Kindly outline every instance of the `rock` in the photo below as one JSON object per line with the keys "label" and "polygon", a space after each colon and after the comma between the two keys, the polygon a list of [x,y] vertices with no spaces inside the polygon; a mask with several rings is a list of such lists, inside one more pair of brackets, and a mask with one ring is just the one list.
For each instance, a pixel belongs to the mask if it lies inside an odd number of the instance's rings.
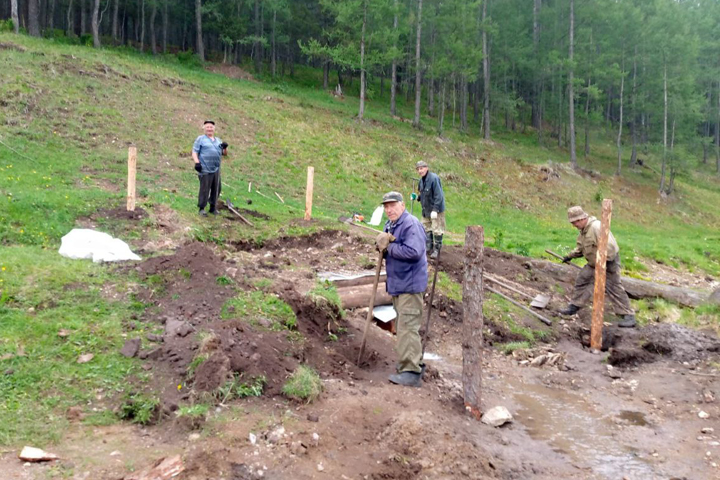
{"label": "rock", "polygon": [[317,470],[320,472],[324,471],[324,467],[322,463],[319,463],[317,466]]}
{"label": "rock", "polygon": [[65,329],[62,329],[57,332],[58,337],[65,338],[69,336],[71,332],[70,331]]}
{"label": "rock", "polygon": [[144,360],[146,359],[155,360],[159,359],[162,354],[162,348],[158,347],[155,348],[141,351],[138,356],[140,359]]}
{"label": "rock", "polygon": [[290,448],[290,452],[295,455],[298,456],[303,455],[307,453],[307,448],[300,441],[296,441],[291,443]]}
{"label": "rock", "polygon": [[503,425],[508,422],[512,422],[513,418],[509,411],[505,407],[501,406],[497,406],[489,410],[482,416],[481,421],[486,424],[490,425],[494,427],[498,427]]}
{"label": "rock", "polygon": [[162,343],[164,339],[162,339],[164,338],[160,335],[150,333],[146,335],[147,340],[152,341],[150,342]]}
{"label": "rock", "polygon": [[710,434],[714,433],[714,428],[710,427],[705,427],[701,429],[701,433],[706,434]]}
{"label": "rock", "polygon": [[252,445],[256,445],[257,440],[257,436],[255,434],[251,433],[249,433],[249,440],[251,444]]}
{"label": "rock", "polygon": [[311,446],[316,447],[320,444],[319,443],[320,438],[318,434],[314,432],[312,435]]}
{"label": "rock", "polygon": [[123,480],[168,480],[176,477],[185,470],[183,462],[180,454],[175,456],[159,459],[152,465],[138,472],[126,476]]}
{"label": "rock", "polygon": [[165,336],[170,337],[178,336],[185,337],[193,331],[193,327],[189,324],[187,322],[171,318],[168,318],[165,325]]}
{"label": "rock", "polygon": [[319,422],[319,417],[316,415],[312,414],[308,414],[307,416],[307,420],[311,422]]}
{"label": "rock", "polygon": [[714,304],[716,305],[720,305],[720,288],[716,288],[713,292],[709,297],[708,299],[708,303]]}
{"label": "rock", "polygon": [[133,338],[127,340],[122,348],[120,353],[124,356],[129,358],[133,358],[137,356],[140,349],[141,343],[141,338]]}
{"label": "rock", "polygon": [[613,379],[618,379],[622,378],[622,373],[611,365],[607,365],[607,376],[608,376]]}
{"label": "rock", "polygon": [[94,354],[89,353],[91,354],[84,354],[79,356],[77,360],[77,364],[82,364],[90,362],[94,357]]}
{"label": "rock", "polygon": [[707,389],[704,389],[702,393],[704,402],[707,403],[713,403],[715,400],[715,396],[714,392],[706,388]]}
{"label": "rock", "polygon": [[698,414],[698,417],[702,419],[706,419],[709,418],[710,415],[704,411],[700,411]]}
{"label": "rock", "polygon": [[27,446],[26,445],[18,456],[21,460],[28,462],[41,462],[57,460],[59,457],[54,454],[46,452],[38,448]]}
{"label": "rock", "polygon": [[267,440],[268,442],[272,444],[276,444],[280,442],[284,436],[285,434],[285,429],[282,425],[268,435]]}
{"label": "rock", "polygon": [[200,439],[201,435],[198,433],[193,433],[189,435],[188,440],[191,441],[196,441]]}
{"label": "rock", "polygon": [[530,366],[534,366],[538,367],[542,366],[546,362],[548,358],[547,355],[540,355],[532,360],[530,363]]}

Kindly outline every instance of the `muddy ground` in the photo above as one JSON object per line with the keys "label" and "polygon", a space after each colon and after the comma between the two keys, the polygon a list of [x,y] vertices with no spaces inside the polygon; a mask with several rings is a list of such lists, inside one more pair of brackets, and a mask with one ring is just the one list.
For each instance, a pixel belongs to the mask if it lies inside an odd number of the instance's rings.
{"label": "muddy ground", "polygon": [[[172,254],[152,257],[132,266],[142,283],[135,297],[150,306],[142,316],[127,320],[128,338],[139,321],[154,326],[157,333],[142,339],[138,361],[153,374],[152,387],[162,400],[153,426],[141,427],[128,424],[90,428],[74,422],[65,441],[52,450],[62,457],[56,465],[23,465],[9,453],[0,458],[4,479],[34,479],[59,474],[75,479],[120,479],[162,457],[181,453],[186,470],[176,478],[189,480],[300,479],[705,479],[720,478],[719,340],[715,335],[670,323],[624,331],[608,324],[608,352],[593,354],[586,347],[590,312],[564,319],[554,313],[565,304],[574,279],[559,283],[531,269],[525,258],[485,249],[485,269],[530,294],[554,293],[546,313],[554,325],[546,328],[532,316],[513,310],[510,314],[516,323],[549,332],[532,350],[503,355],[495,345],[523,339],[499,318],[485,318],[483,373],[483,409],[504,405],[514,414],[513,422],[497,429],[475,421],[465,414],[462,399],[462,304],[437,293],[433,306],[428,369],[422,389],[400,388],[386,382],[395,365],[392,335],[372,327],[363,364],[355,365],[366,312],[360,308],[343,318],[335,306],[308,295],[320,272],[371,272],[375,255],[370,238],[361,232],[332,230],[301,237],[278,238],[261,245],[245,241],[224,249],[196,242],[179,246]],[[175,415],[178,408],[213,394],[233,375],[245,379],[263,376],[268,381],[262,397],[221,402],[201,420],[189,422]],[[257,292],[284,300],[297,316],[297,326],[289,328],[235,314],[228,300]],[[315,367],[324,382],[324,393],[309,405],[288,400],[281,395],[282,384],[301,362]],[[441,269],[456,281],[462,282],[462,249],[451,246],[444,248]],[[148,215],[144,213],[115,221],[136,222]],[[207,360],[191,369],[199,354]]]}

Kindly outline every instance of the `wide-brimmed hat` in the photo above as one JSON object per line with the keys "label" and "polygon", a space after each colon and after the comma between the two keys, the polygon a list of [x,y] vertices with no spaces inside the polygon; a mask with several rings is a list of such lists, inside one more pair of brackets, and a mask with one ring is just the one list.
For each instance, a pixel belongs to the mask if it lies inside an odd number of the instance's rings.
{"label": "wide-brimmed hat", "polygon": [[415,167],[416,169],[419,168],[423,167],[427,168],[428,167],[428,163],[422,160],[417,162]]}
{"label": "wide-brimmed hat", "polygon": [[384,195],[381,203],[383,204],[393,202],[403,202],[403,197],[401,193],[393,191],[389,192]]}
{"label": "wide-brimmed hat", "polygon": [[568,221],[571,223],[587,218],[588,218],[588,214],[579,206],[574,206],[569,208],[567,213],[568,215]]}

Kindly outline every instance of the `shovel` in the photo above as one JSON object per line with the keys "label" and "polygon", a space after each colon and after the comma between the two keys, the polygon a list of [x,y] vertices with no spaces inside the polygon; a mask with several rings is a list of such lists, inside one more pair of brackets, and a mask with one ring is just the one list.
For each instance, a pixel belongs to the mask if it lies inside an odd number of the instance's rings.
{"label": "shovel", "polygon": [[544,309],[548,304],[551,298],[550,295],[544,294],[539,294],[534,297],[514,288],[506,283],[491,275],[486,273],[485,277],[492,282],[503,287],[504,288],[527,298],[531,299],[531,306],[540,309]]}

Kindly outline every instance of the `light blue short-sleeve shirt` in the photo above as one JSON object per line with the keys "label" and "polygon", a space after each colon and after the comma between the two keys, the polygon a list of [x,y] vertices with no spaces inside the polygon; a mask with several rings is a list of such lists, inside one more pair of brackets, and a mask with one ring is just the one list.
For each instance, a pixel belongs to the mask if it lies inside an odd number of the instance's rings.
{"label": "light blue short-sleeve shirt", "polygon": [[193,147],[193,151],[197,153],[201,164],[202,164],[202,172],[198,175],[203,175],[215,173],[219,170],[221,162],[222,150],[221,146],[222,141],[220,138],[216,137],[212,139],[206,135],[200,135],[195,141]]}

